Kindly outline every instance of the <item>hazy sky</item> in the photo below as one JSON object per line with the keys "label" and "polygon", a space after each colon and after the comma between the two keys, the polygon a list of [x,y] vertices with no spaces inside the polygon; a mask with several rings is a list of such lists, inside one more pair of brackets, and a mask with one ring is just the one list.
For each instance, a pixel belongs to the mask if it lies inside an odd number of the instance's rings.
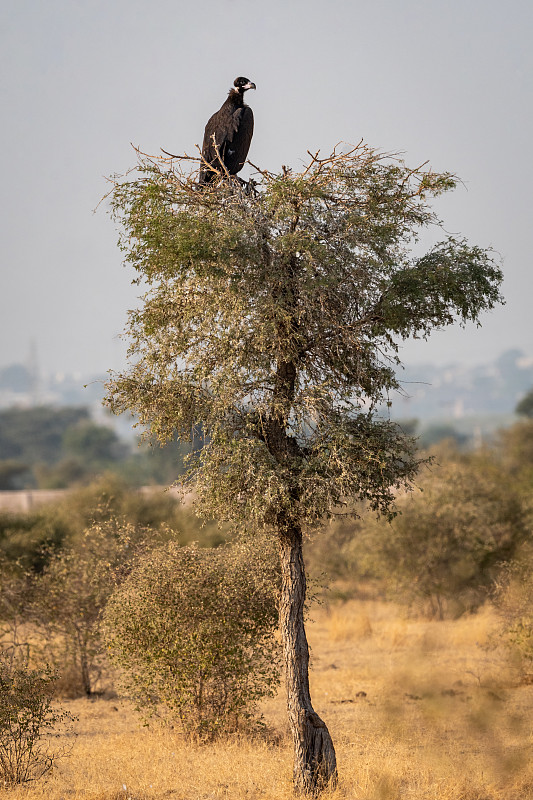
{"label": "hazy sky", "polygon": [[533,3],[529,0],[196,0],[0,0],[1,124],[1,221],[0,366],[25,360],[34,339],[42,370],[97,372],[120,366],[124,347],[118,337],[138,293],[116,247],[116,231],[103,206],[92,213],[107,186],[103,176],[123,171],[135,163],[130,141],[147,151],[191,152],[202,139],[206,119],[221,105],[236,75],[246,75],[258,85],[247,97],[256,118],[250,159],[272,171],[284,164],[299,166],[308,149],[328,151],[339,140],[355,143],[363,137],[372,147],[404,152],[406,161],[414,166],[428,159],[435,169],[455,171],[465,184],[438,203],[448,231],[464,234],[474,244],[493,247],[503,258],[507,306],[484,316],[482,329],[455,327],[403,348],[406,361],[490,361],[508,347],[518,346],[533,356],[531,243],[533,210],[532,119]]}

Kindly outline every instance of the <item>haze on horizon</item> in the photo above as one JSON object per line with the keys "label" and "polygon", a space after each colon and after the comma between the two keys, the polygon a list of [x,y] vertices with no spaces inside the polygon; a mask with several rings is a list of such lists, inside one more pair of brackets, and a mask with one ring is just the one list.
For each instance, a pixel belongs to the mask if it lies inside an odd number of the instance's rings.
{"label": "haze on horizon", "polygon": [[92,214],[108,186],[103,176],[124,172],[136,162],[130,141],[147,151],[194,152],[209,116],[221,105],[236,75],[248,75],[258,86],[249,100],[257,122],[249,158],[269,170],[302,164],[308,149],[329,152],[339,140],[355,143],[362,139],[383,151],[403,151],[406,162],[415,166],[429,159],[435,170],[456,172],[464,183],[437,205],[447,230],[467,237],[471,244],[494,248],[504,263],[506,305],[483,317],[481,329],[452,327],[424,341],[405,344],[400,354],[406,362],[491,362],[504,350],[517,347],[533,355],[530,315],[533,280],[530,251],[533,119],[531,104],[533,5],[525,0],[452,0],[446,3],[417,0],[348,3],[341,0],[273,0],[269,4],[246,0],[200,0],[193,4],[164,0],[88,0],[82,3],[69,0],[1,0],[0,19],[2,110],[2,291],[0,295],[0,366],[26,361],[33,340],[42,370],[99,374],[123,364],[125,347],[118,337],[125,324],[127,309],[136,305],[139,288],[131,285],[132,271],[122,267],[116,232],[103,204]]}

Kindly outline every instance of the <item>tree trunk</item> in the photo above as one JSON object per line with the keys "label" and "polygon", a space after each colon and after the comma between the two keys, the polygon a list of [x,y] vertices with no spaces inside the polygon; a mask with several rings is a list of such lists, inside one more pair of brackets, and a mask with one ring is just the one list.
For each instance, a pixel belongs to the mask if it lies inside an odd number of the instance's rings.
{"label": "tree trunk", "polygon": [[337,773],[335,752],[330,734],[325,724],[314,710],[311,703],[308,674],[309,653],[304,624],[304,607],[306,591],[306,579],[302,551],[302,534],[298,525],[291,524],[279,530],[281,568],[282,572],[282,589],[280,609],[280,625],[285,665],[289,722],[294,742],[294,786],[295,792],[316,795],[330,783],[336,781]]}
{"label": "tree trunk", "polygon": [[77,632],[77,640],[80,662],[80,669],[82,685],[85,695],[89,698],[92,694],[92,690],[89,666],[89,660],[87,650],[87,644],[79,630]]}

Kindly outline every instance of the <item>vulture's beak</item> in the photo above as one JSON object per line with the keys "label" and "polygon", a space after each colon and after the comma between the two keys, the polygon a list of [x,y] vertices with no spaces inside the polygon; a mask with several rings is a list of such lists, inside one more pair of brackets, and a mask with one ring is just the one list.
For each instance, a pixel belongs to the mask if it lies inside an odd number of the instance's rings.
{"label": "vulture's beak", "polygon": [[243,86],[243,89],[247,90],[250,89],[256,89],[256,87],[255,83],[251,82],[249,82]]}

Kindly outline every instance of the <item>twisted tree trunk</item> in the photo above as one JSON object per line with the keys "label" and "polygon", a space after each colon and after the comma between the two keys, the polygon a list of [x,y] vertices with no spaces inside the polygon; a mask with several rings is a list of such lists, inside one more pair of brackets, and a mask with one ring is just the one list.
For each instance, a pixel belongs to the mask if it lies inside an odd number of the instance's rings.
{"label": "twisted tree trunk", "polygon": [[[264,427],[266,445],[276,461],[292,473],[294,480],[291,494],[295,507],[278,512],[277,518],[282,582],[280,606],[280,625],[286,677],[288,716],[294,747],[293,779],[295,792],[315,796],[329,784],[336,781],[337,774],[335,750],[327,727],[312,707],[308,678],[309,652],[304,623],[304,609],[306,593],[306,577],[302,551],[302,532],[297,513],[299,499],[298,463],[303,454],[300,444],[288,432],[288,424],[295,396],[298,370],[297,358],[278,361],[273,389],[271,410]],[[278,335],[281,342],[295,338],[299,327],[297,311],[297,284],[294,278],[297,267],[297,257],[293,254],[285,264],[286,272],[281,287],[275,291],[275,300],[286,310],[278,325]],[[297,208],[290,228],[295,231],[299,218]]]}
{"label": "twisted tree trunk", "polygon": [[311,701],[308,675],[309,653],[304,624],[304,607],[306,591],[306,579],[302,553],[302,532],[296,523],[282,527],[279,532],[282,579],[282,590],[280,608],[280,624],[285,666],[289,722],[294,742],[294,789],[300,793],[316,795],[331,782],[335,782],[337,776],[335,751],[331,737],[325,724],[314,710]]}

